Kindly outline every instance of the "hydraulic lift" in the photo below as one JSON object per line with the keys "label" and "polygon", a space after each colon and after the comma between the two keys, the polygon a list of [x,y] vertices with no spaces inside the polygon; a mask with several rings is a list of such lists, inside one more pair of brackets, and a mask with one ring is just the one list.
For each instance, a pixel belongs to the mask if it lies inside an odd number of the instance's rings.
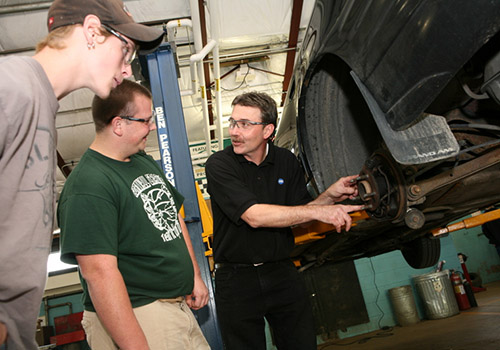
{"label": "hydraulic lift", "polygon": [[156,114],[157,132],[161,158],[161,164],[167,178],[185,198],[184,205],[185,221],[190,235],[197,261],[199,265],[203,279],[209,291],[209,297],[208,305],[202,309],[194,312],[200,326],[209,344],[212,349],[222,349],[223,347],[216,315],[213,283],[209,263],[205,255],[205,249],[202,237],[203,230],[197,194],[197,189],[194,177],[179,88],[177,72],[175,61],[175,54],[169,42],[160,46],[158,50],[146,56],[150,84],[153,97],[154,110]]}

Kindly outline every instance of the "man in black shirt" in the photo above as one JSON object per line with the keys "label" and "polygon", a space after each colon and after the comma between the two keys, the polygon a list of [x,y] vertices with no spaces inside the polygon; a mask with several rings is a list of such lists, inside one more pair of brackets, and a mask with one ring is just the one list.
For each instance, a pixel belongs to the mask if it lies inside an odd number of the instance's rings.
{"label": "man in black shirt", "polygon": [[351,229],[351,218],[349,212],[361,210],[362,206],[333,204],[358,195],[356,183],[350,181],[358,175],[341,178],[313,201],[307,191],[303,173],[295,156],[287,150],[274,146],[270,140],[276,127],[277,110],[275,101],[267,94],[251,92],[234,98],[232,115],[229,121],[229,129],[232,145],[210,157],[205,165],[214,219],[214,259],[216,263],[215,296],[218,317],[225,346],[228,350],[257,349],[266,349],[264,318],[270,323],[278,349],[317,349],[312,312],[304,285],[290,258],[294,243],[291,226],[317,220],[334,225],[338,232]]}

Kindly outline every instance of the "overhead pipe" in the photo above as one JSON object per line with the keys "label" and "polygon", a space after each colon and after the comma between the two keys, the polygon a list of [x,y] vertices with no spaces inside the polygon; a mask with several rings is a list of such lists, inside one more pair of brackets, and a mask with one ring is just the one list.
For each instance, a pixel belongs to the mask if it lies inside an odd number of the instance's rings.
{"label": "overhead pipe", "polygon": [[[227,62],[239,61],[239,63],[245,63],[240,61],[256,58],[265,58],[266,56],[286,53],[289,51],[295,51],[297,48],[286,48],[278,47],[276,48],[266,49],[262,49],[254,50],[246,52],[240,52],[228,54],[219,55],[219,59],[220,63]],[[189,56],[185,55],[183,57],[188,57],[183,59],[179,59],[179,67],[185,67],[189,65]],[[207,59],[203,61],[206,63],[213,63],[213,59]],[[261,45],[256,46],[246,47],[251,48],[261,47]],[[283,42],[280,42],[280,44],[287,44],[288,40]]]}
{"label": "overhead pipe", "polygon": [[[202,64],[197,64],[198,76],[198,82],[200,89],[203,118],[205,129],[204,131],[206,147],[210,146],[210,136],[208,112],[208,104],[206,96],[205,89],[204,69]],[[199,11],[198,4],[198,0],[190,0],[191,15],[193,27],[193,33],[195,49],[197,53],[201,52],[203,48],[202,43],[201,28]],[[208,158],[209,152],[208,147],[205,152]],[[194,61],[190,60],[190,64]]]}
{"label": "overhead pipe", "polygon": [[167,34],[171,33],[174,28],[187,27],[193,28],[192,27],[192,21],[189,19],[176,19],[178,20],[174,20],[167,22],[166,26],[167,30]]}
{"label": "overhead pipe", "polygon": [[[193,25],[191,19],[178,19],[167,22],[166,26],[168,38],[170,41],[173,36],[173,29],[183,27],[191,28],[192,31]],[[194,95],[196,92],[196,62],[190,61],[190,69],[191,87],[190,89],[182,90],[180,92],[181,96],[185,96]]]}
{"label": "overhead pipe", "polygon": [[[219,37],[219,19],[218,12],[213,9],[210,13],[210,18],[212,39],[216,42],[213,52],[213,57],[214,77],[216,93],[216,104],[217,120],[215,129],[218,136],[218,140],[219,150],[223,150],[223,123],[222,102],[220,78],[220,70],[219,47],[218,43]],[[210,8],[214,0],[209,0],[208,4]],[[211,148],[209,154],[211,153]]]}
{"label": "overhead pipe", "polygon": [[[200,88],[203,118],[205,129],[204,129],[206,149],[204,153],[199,154],[197,158],[205,157],[209,157],[211,153],[211,139],[210,134],[211,128],[208,109],[208,102],[205,79],[205,73],[203,65],[201,62],[208,54],[211,50],[212,52],[214,63],[214,79],[216,83],[216,90],[218,93],[217,102],[219,106],[221,100],[220,95],[220,68],[218,42],[217,30],[215,29],[217,16],[215,13],[211,13],[212,40],[209,41],[205,47],[202,47],[201,22],[199,13],[198,2],[197,0],[190,0],[191,14],[193,29],[194,41],[196,53],[190,57],[190,64],[197,64],[198,80]],[[222,120],[222,108],[218,108],[218,119]],[[219,133],[222,134],[222,129]]]}
{"label": "overhead pipe", "polygon": [[214,40],[210,40],[204,48],[196,54],[190,55],[190,68],[196,65],[198,73],[198,77],[201,94],[202,102],[202,106],[203,120],[205,128],[205,138],[206,148],[205,153],[198,154],[195,158],[202,158],[210,156],[211,152],[211,137],[210,133],[211,129],[210,122],[208,107],[208,95],[206,90],[205,75],[204,67],[201,61],[207,56],[209,52],[213,50],[217,46],[217,42]]}
{"label": "overhead pipe", "polygon": [[192,62],[196,62],[200,61],[214,49],[217,44],[217,42],[216,41],[212,39],[207,44],[199,53],[191,55],[190,57],[190,61]]}
{"label": "overhead pipe", "polygon": [[40,1],[42,2],[38,2],[27,4],[20,4],[8,6],[4,6],[0,7],[0,15],[8,15],[16,13],[32,11],[46,10],[50,8],[52,2],[48,1]]}

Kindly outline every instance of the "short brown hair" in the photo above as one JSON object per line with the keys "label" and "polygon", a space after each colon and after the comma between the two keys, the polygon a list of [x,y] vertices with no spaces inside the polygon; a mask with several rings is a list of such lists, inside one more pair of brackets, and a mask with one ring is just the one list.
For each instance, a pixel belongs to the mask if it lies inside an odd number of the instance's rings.
{"label": "short brown hair", "polygon": [[255,92],[249,92],[236,96],[232,102],[232,106],[238,105],[242,106],[251,107],[256,107],[260,109],[262,122],[274,125],[276,128],[277,118],[277,106],[275,101],[272,97],[265,93]]}
{"label": "short brown hair", "polygon": [[112,90],[109,96],[105,99],[95,96],[92,103],[92,114],[95,125],[96,132],[102,131],[111,121],[115,116],[133,116],[136,112],[136,107],[134,103],[134,97],[137,95],[142,95],[152,100],[152,95],[148,89],[138,83],[128,80],[124,80],[122,83]]}

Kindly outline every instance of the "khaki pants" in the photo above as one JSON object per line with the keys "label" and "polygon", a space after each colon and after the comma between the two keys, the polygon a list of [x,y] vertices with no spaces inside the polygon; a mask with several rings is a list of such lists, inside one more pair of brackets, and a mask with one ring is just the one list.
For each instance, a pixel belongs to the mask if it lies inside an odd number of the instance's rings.
{"label": "khaki pants", "polygon": [[[151,350],[205,350],[210,348],[191,310],[183,300],[164,299],[139,307],[133,309],[137,319],[145,335]],[[87,341],[91,348],[97,350],[117,350],[118,348],[113,341],[101,323],[96,313],[88,311],[84,311],[82,322],[83,327],[86,333]]]}

